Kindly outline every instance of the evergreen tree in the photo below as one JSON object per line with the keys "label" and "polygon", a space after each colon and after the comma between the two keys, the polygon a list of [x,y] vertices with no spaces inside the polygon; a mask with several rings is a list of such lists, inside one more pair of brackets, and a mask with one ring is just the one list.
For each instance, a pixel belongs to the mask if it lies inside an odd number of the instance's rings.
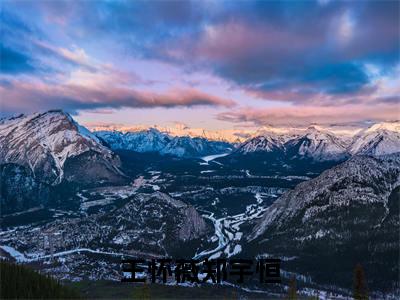
{"label": "evergreen tree", "polygon": [[58,281],[52,277],[43,275],[25,266],[19,265],[12,263],[0,261],[0,299],[14,299],[18,298],[27,299],[75,299],[80,298],[79,294],[72,289],[64,286]]}
{"label": "evergreen tree", "polygon": [[353,289],[353,298],[356,300],[364,300],[368,299],[368,295],[364,271],[361,265],[362,264],[357,264],[354,270]]}
{"label": "evergreen tree", "polygon": [[290,300],[294,300],[297,299],[297,285],[295,276],[294,276],[290,279],[288,293],[288,297],[286,297]]}

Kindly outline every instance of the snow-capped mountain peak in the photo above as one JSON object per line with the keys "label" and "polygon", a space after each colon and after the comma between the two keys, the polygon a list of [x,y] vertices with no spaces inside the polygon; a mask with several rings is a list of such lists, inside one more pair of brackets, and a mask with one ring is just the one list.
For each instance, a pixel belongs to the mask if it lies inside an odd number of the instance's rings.
{"label": "snow-capped mountain peak", "polygon": [[283,150],[284,141],[283,137],[272,134],[264,135],[255,137],[250,139],[241,145],[239,147],[235,152],[245,154],[255,152],[271,152],[276,151]]}
{"label": "snow-capped mountain peak", "polygon": [[400,152],[400,121],[393,122],[385,122],[376,124],[367,129],[362,131],[354,137],[353,141],[349,148],[349,152],[354,155],[361,154],[372,155],[377,156],[399,152]]}
{"label": "snow-capped mountain peak", "polygon": [[149,128],[149,129],[141,131],[123,133],[118,131],[99,131],[94,134],[106,142],[113,150],[130,150],[138,152],[157,152],[163,155],[171,155],[179,157],[197,157],[231,151],[232,145],[228,143],[217,141],[211,141],[205,138],[184,136],[172,136],[166,133],[162,132],[155,128]]}
{"label": "snow-capped mountain peak", "polygon": [[342,160],[352,155],[363,154],[377,156],[400,152],[400,121],[384,122],[375,124],[361,131],[351,139],[336,134],[318,125],[312,125],[302,131],[297,131],[293,134],[272,132],[264,133],[249,139],[241,145],[235,153],[239,153],[246,154],[254,152],[264,152],[281,151],[293,158],[310,158],[321,161],[330,160]]}
{"label": "snow-capped mountain peak", "polygon": [[387,131],[398,132],[400,132],[400,121],[394,121],[390,122],[383,122],[372,125],[372,126],[365,130],[365,132]]}
{"label": "snow-capped mountain peak", "polygon": [[0,122],[0,162],[5,163],[14,163],[27,167],[35,174],[44,177],[46,182],[54,184],[61,182],[64,176],[64,167],[66,162],[69,158],[76,157],[88,151],[94,151],[97,155],[117,169],[119,162],[111,150],[108,149],[99,143],[99,139],[93,135],[90,131],[76,123],[69,114],[59,110],[52,110],[44,113],[37,113],[30,115],[24,115],[17,118],[5,119]]}
{"label": "snow-capped mountain peak", "polygon": [[297,157],[305,157],[312,158],[318,160],[338,160],[342,159],[347,156],[345,143],[333,134],[327,131],[322,130],[315,126],[310,126],[304,133],[304,134],[298,137],[287,142],[285,146],[287,150],[292,156]]}

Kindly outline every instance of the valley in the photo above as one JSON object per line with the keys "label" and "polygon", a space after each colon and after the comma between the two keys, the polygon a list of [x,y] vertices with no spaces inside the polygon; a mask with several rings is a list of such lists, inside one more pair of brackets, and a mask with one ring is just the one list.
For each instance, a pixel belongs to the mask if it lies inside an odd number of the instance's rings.
{"label": "valley", "polygon": [[[121,259],[138,257],[145,258],[179,257],[199,259],[274,257],[282,260],[281,271],[282,285],[259,285],[252,279],[244,287],[227,280],[223,285],[249,292],[261,292],[270,295],[283,295],[293,275],[297,279],[298,289],[302,295],[312,296],[320,293],[350,296],[351,280],[346,277],[351,274],[357,259],[361,259],[371,277],[368,282],[378,296],[384,290],[391,296],[398,288],[393,280],[398,269],[393,269],[380,279],[372,268],[383,270],[395,262],[396,235],[400,224],[396,214],[400,168],[399,155],[395,151],[400,142],[399,134],[387,125],[376,126],[358,134],[353,143],[314,128],[307,129],[304,135],[267,136],[252,138],[239,145],[202,138],[172,137],[156,130],[125,134],[116,132],[92,133],[84,129],[66,114],[57,110],[38,115],[18,117],[0,124],[0,138],[3,142],[0,150],[2,183],[1,204],[4,209],[1,217],[0,252],[2,258],[31,266],[64,281],[72,282],[108,280],[118,281],[122,278]],[[35,150],[21,155],[13,145],[15,141]],[[364,245],[385,258],[382,262],[375,262]],[[342,266],[329,263],[345,256]],[[314,263],[324,267],[325,271],[313,267]],[[328,272],[333,277],[326,277],[324,272]]]}

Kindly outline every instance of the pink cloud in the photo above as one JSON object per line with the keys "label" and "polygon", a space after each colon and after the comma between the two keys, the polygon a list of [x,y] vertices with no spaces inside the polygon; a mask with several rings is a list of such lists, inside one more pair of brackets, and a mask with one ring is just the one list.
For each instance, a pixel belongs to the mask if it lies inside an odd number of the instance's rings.
{"label": "pink cloud", "polygon": [[343,104],[356,104],[362,102],[373,102],[379,98],[378,93],[379,88],[378,85],[371,84],[362,88],[361,89],[350,94],[340,94],[338,95],[325,93],[317,90],[310,85],[303,84],[293,85],[288,84],[288,85],[280,89],[266,90],[259,89],[256,87],[245,87],[244,90],[247,94],[257,99],[284,102],[289,102],[298,105],[304,105],[327,106]]}
{"label": "pink cloud", "polygon": [[279,28],[274,27],[264,23],[248,23],[236,20],[227,22],[204,26],[203,30],[194,39],[193,35],[181,37],[160,46],[158,51],[161,55],[166,56],[174,60],[185,60],[209,63],[226,63],[239,64],[236,60],[252,62],[253,60],[267,60],[271,66],[277,66],[281,65],[283,56],[286,60],[292,56],[308,50],[318,45],[321,41],[317,34],[300,35],[294,31],[283,31]]}
{"label": "pink cloud", "polygon": [[48,84],[41,82],[24,82],[15,80],[5,85],[0,86],[0,95],[3,101],[3,111],[18,111],[25,112],[57,108],[75,111],[82,109],[96,109],[130,107],[144,108],[161,107],[169,108],[176,107],[213,106],[231,107],[236,103],[232,100],[223,98],[199,91],[193,88],[176,88],[158,93],[151,91],[141,90],[125,87],[102,85],[81,85],[69,83],[54,85]]}
{"label": "pink cloud", "polygon": [[207,26],[204,30],[199,41],[196,45],[196,50],[195,54],[208,59],[215,60],[222,60],[247,59],[253,54],[261,55],[262,54],[272,62],[283,54],[288,52],[292,53],[305,50],[319,42],[315,35],[304,35],[300,36],[294,32],[286,31],[261,23],[251,24],[243,22],[231,21],[230,22]]}
{"label": "pink cloud", "polygon": [[397,120],[400,116],[400,109],[396,103],[389,103],[370,106],[366,105],[323,106],[325,107],[313,106],[281,107],[260,109],[248,108],[242,108],[232,111],[221,113],[216,116],[220,120],[240,124],[246,126],[260,126],[272,124],[275,125],[296,125],[300,126],[312,124],[313,123],[324,124],[356,122],[360,121],[369,120],[381,121],[388,120]]}

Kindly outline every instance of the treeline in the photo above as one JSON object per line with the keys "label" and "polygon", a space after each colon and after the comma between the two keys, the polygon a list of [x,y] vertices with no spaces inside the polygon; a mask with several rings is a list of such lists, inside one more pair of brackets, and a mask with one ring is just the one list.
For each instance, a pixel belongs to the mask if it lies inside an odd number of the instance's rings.
{"label": "treeline", "polygon": [[0,299],[75,299],[80,298],[79,294],[74,290],[68,287],[64,286],[57,280],[47,275],[43,275],[27,267],[8,262],[0,261]]}

